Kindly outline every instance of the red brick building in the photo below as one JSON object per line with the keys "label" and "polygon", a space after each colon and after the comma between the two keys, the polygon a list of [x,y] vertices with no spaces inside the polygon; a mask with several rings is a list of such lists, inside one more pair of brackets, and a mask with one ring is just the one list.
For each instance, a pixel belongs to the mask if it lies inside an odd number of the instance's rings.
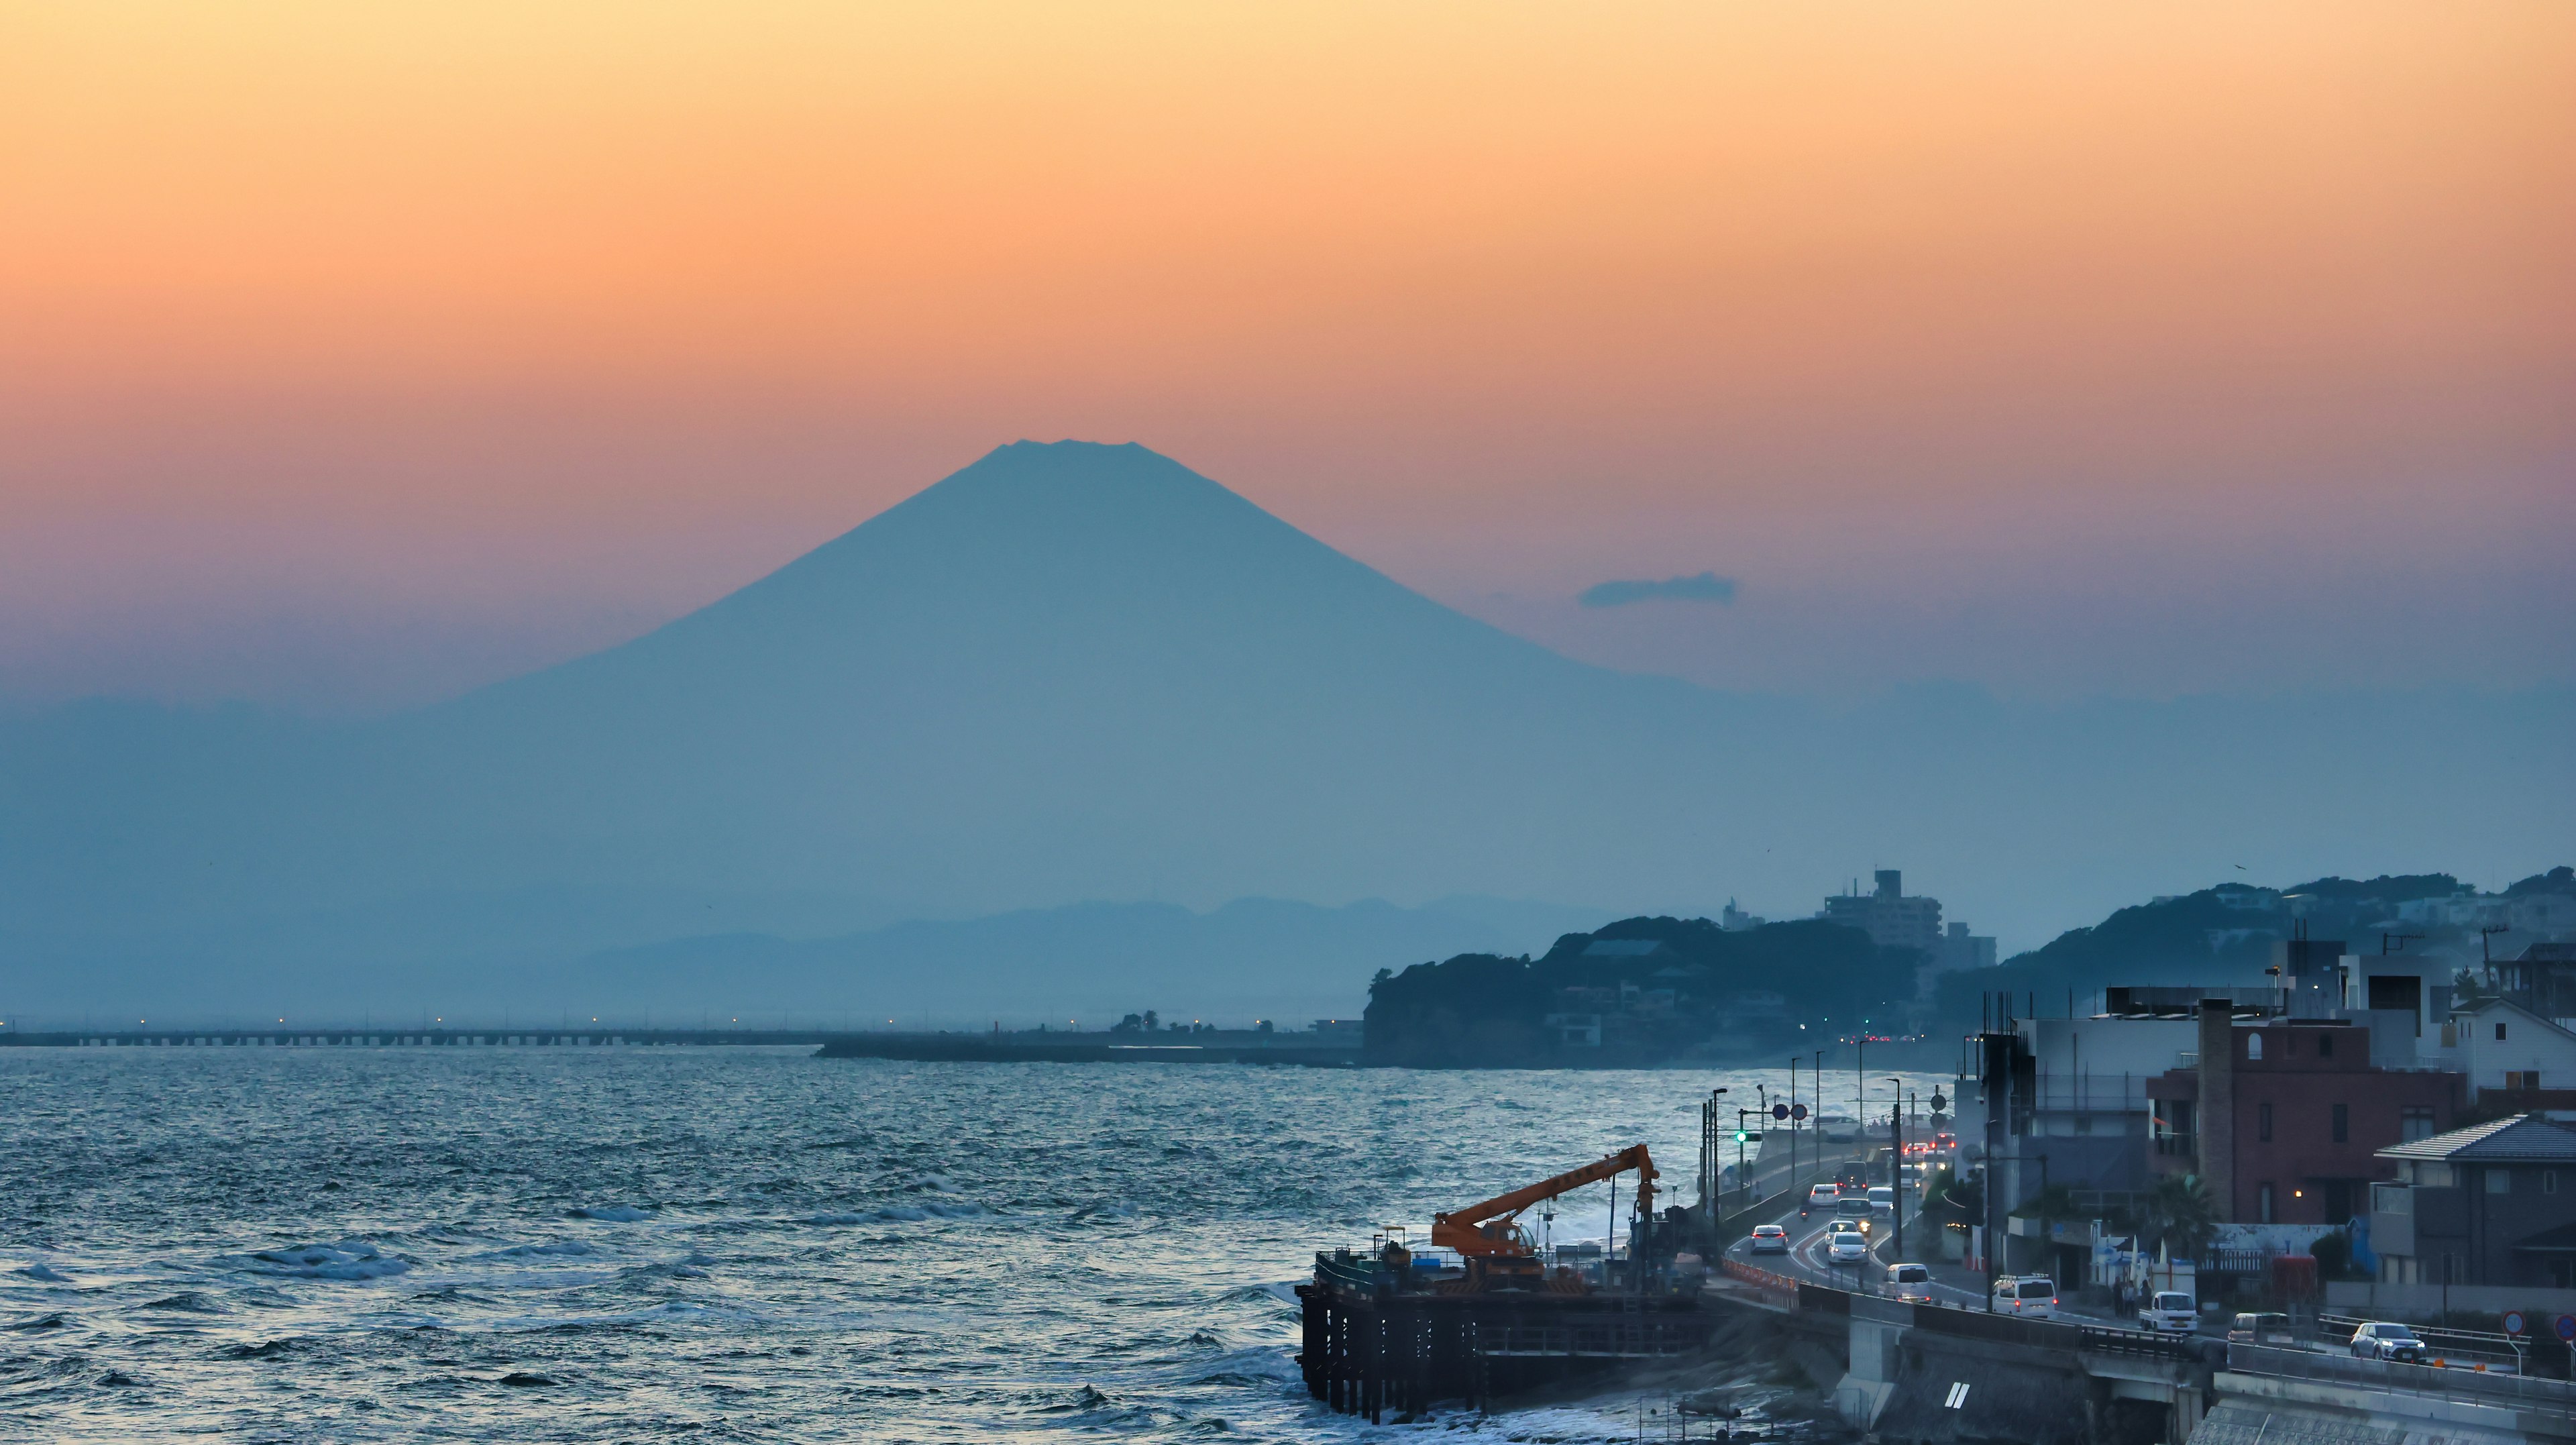
{"label": "red brick building", "polygon": [[2145,1084],[2154,1117],[2150,1157],[2157,1172],[2200,1174],[2220,1221],[2340,1224],[2370,1209],[2368,1183],[2393,1177],[2393,1167],[2376,1151],[2448,1131],[2463,1102],[2462,1077],[2456,1073],[2372,1068],[2367,1026],[2339,1020],[2276,1019],[2238,1023],[2219,1004],[2202,1006],[2199,1050],[2193,1067],[2169,1071]]}

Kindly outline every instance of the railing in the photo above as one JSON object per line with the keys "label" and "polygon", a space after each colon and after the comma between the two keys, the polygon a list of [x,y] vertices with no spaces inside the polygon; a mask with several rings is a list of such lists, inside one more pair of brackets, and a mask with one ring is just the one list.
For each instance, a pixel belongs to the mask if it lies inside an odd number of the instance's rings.
{"label": "railing", "polygon": [[2488,1403],[2510,1402],[2562,1414],[2576,1413],[2576,1384],[2498,1372],[2363,1359],[2331,1353],[2232,1343],[2226,1347],[2228,1368],[2239,1373],[2329,1381]]}
{"label": "railing", "polygon": [[[2521,1373],[2525,1361],[2512,1336],[2436,1325],[2409,1328],[2422,1343],[2427,1355],[2454,1368],[2471,1368],[2472,1372],[2494,1369],[2504,1373]],[[2371,1317],[2318,1313],[2316,1320],[2319,1338],[2347,1343],[2361,1326],[2373,1321]]]}
{"label": "railing", "polygon": [[1724,1257],[1721,1262],[1721,1270],[1726,1276],[1746,1282],[1767,1291],[1785,1294],[1794,1298],[1798,1294],[1800,1282],[1792,1277],[1756,1267],[1732,1257]]}

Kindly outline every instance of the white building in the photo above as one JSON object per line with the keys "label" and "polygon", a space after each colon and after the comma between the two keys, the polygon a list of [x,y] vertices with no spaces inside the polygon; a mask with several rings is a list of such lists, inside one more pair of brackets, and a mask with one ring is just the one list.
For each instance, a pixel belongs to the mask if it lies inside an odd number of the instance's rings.
{"label": "white building", "polygon": [[2487,1091],[2576,1090],[2576,1032],[2507,1001],[2490,999],[2462,1003],[2419,1053],[2426,1066],[2463,1072],[2472,1100]]}

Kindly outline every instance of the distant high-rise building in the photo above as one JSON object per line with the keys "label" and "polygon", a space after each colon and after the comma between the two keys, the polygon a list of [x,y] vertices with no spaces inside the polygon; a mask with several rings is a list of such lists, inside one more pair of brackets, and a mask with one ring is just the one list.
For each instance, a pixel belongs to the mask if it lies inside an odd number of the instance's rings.
{"label": "distant high-rise building", "polygon": [[1876,870],[1874,891],[1864,895],[1855,890],[1826,898],[1820,917],[1830,922],[1863,929],[1879,946],[1917,948],[1929,954],[1937,952],[1942,936],[1940,901],[1927,897],[1907,897],[1902,894],[1900,869]]}
{"label": "distant high-rise building", "polygon": [[1730,898],[1720,916],[1720,927],[1726,931],[1748,931],[1763,926],[1766,921],[1763,917],[1751,914],[1740,909],[1735,899]]}

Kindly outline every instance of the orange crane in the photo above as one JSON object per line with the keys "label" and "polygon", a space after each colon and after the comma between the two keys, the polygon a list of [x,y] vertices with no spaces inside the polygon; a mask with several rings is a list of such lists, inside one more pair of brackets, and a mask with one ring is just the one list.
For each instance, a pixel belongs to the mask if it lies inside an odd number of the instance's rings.
{"label": "orange crane", "polygon": [[1534,1244],[1516,1217],[1528,1207],[1632,1169],[1638,1173],[1637,1201],[1640,1212],[1651,1218],[1656,1172],[1645,1145],[1638,1143],[1595,1162],[1454,1212],[1434,1215],[1432,1245],[1455,1250],[1467,1263],[1471,1279],[1479,1282],[1494,1276],[1537,1278],[1541,1273]]}

